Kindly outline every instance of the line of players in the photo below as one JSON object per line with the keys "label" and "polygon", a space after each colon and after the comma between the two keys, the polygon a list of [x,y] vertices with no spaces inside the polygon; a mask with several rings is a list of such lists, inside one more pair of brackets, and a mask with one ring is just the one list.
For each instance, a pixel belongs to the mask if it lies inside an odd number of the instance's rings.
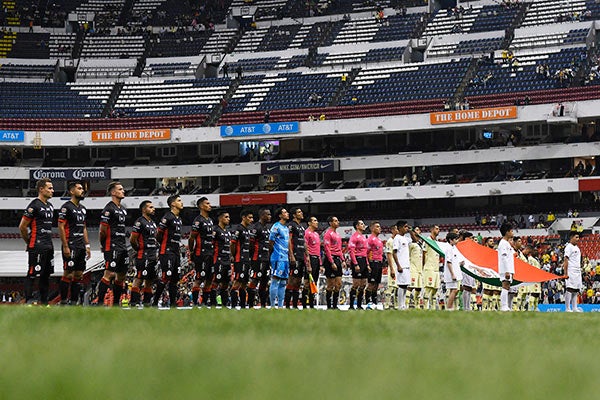
{"label": "line of players", "polygon": [[[315,307],[315,299],[308,286],[309,274],[316,283],[321,272],[325,273],[327,309],[337,309],[346,261],[342,248],[342,237],[336,232],[340,222],[334,215],[328,218],[329,227],[323,235],[322,247],[316,218],[312,215],[304,227],[301,208],[291,208],[292,218],[285,208],[275,210],[277,221],[271,226],[271,211],[265,208],[259,210],[256,223],[252,211],[242,210],[241,223],[228,230],[231,215],[222,209],[218,212],[216,226],[210,217],[211,205],[205,196],[196,201],[200,214],[194,219],[188,244],[191,263],[195,270],[192,298],[193,304],[216,305],[218,295],[222,304],[242,308],[256,304],[295,307],[301,299],[303,307]],[[445,242],[438,241],[439,227],[432,227],[429,238],[438,244],[446,255],[442,275],[439,255],[423,241],[418,226],[411,230],[406,221],[398,221],[391,229],[391,236],[384,245],[380,238],[381,226],[378,221],[370,224],[370,237],[365,237],[366,225],[361,219],[354,223],[355,232],[349,240],[347,253],[353,280],[349,298],[350,308],[362,308],[363,302],[377,304],[377,293],[384,265],[388,265],[388,284],[385,306],[407,309],[412,298],[414,307],[435,308],[442,277],[446,288],[445,308],[454,310],[457,291],[462,290],[464,309],[471,309],[477,285],[474,279],[461,271],[460,264],[465,262],[453,248],[459,241],[475,239],[471,233],[454,229],[447,234]],[[166,287],[171,300],[177,298],[180,273],[182,220],[180,216],[183,206],[180,196],[174,195],[166,199],[169,209],[156,225],[154,221],[155,207],[148,199],[140,204],[141,217],[135,221],[129,241],[135,252],[135,277],[131,291],[131,304],[157,305]],[[19,227],[29,253],[26,286],[26,301],[32,298],[33,278],[40,276],[40,302],[48,303],[48,278],[53,272],[52,220],[54,210],[49,201],[53,194],[52,181],[43,179],[37,182],[38,197],[27,206]],[[58,227],[61,240],[64,274],[59,284],[62,303],[76,302],[82,275],[90,255],[90,246],[85,223],[87,210],[81,203],[85,193],[81,183],[73,182],[67,186],[71,197],[59,210]],[[114,291],[113,305],[117,304],[125,289],[125,277],[129,267],[126,228],[127,210],[120,204],[126,193],[120,182],[111,182],[107,190],[112,200],[102,209],[99,238],[105,261],[105,273],[98,287],[98,303],[102,304],[109,287]],[[510,303],[516,309],[537,309],[542,285],[536,284],[518,291],[510,287],[511,276],[507,275],[503,289],[483,284],[482,310],[506,309]],[[510,224],[500,228],[504,239],[499,242],[499,266],[508,265],[501,259],[510,253],[509,261],[516,256],[540,269],[534,248],[514,236]],[[568,309],[576,310],[577,292],[581,286],[581,272],[577,282],[578,235],[572,235],[565,253],[565,269],[570,275],[567,285]],[[494,241],[490,238],[483,244],[494,249]],[[159,268],[161,275],[153,291]]]}

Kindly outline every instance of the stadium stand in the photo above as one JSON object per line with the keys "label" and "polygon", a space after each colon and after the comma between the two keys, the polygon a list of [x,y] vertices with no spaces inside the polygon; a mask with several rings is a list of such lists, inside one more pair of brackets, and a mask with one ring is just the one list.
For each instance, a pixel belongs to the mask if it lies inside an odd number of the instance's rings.
{"label": "stadium stand", "polygon": [[140,117],[160,115],[181,115],[204,114],[210,112],[211,108],[222,99],[229,87],[231,80],[224,78],[212,78],[214,79],[190,80],[171,80],[167,82],[131,82],[125,83],[115,105],[115,109],[129,116]]}
{"label": "stadium stand", "polygon": [[140,35],[119,35],[117,36],[87,36],[84,40],[81,54],[81,58],[100,58],[104,59],[125,58],[139,58],[144,54],[146,42],[144,37]]}

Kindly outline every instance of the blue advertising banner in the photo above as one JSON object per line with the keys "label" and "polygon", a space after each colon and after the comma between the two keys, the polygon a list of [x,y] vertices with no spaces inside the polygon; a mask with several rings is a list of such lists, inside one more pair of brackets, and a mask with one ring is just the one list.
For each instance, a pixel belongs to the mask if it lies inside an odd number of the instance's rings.
{"label": "blue advertising banner", "polygon": [[106,180],[111,179],[111,170],[109,169],[98,168],[92,169],[87,168],[85,169],[79,168],[81,169],[30,169],[30,180],[38,180],[43,178],[47,178],[58,181],[71,180]]}
{"label": "blue advertising banner", "polygon": [[[540,312],[565,312],[565,304],[538,304],[538,308]],[[600,312],[600,304],[579,304],[578,307],[584,312]]]}
{"label": "blue advertising banner", "polygon": [[281,122],[279,123],[249,124],[245,125],[233,125],[221,126],[220,131],[222,137],[240,137],[256,135],[272,135],[296,133],[299,133],[299,122]]}
{"label": "blue advertising banner", "polygon": [[25,138],[24,137],[24,131],[2,130],[0,130],[0,142],[24,142]]}
{"label": "blue advertising banner", "polygon": [[261,166],[261,173],[270,175],[279,174],[301,173],[310,172],[332,172],[339,171],[339,160],[317,160],[315,161],[301,161],[277,162],[263,163]]}

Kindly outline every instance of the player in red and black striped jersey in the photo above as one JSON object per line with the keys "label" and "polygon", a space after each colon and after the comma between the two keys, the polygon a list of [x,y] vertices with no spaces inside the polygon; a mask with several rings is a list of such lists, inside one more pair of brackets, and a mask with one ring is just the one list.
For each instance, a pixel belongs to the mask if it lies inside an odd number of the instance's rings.
{"label": "player in red and black striped jersey", "polygon": [[213,259],[215,267],[214,280],[216,288],[220,293],[222,305],[227,306],[229,302],[229,294],[228,290],[231,279],[231,269],[232,265],[231,252],[231,233],[227,228],[230,221],[230,214],[223,210],[218,213],[218,224],[215,228],[214,249],[214,255]]}
{"label": "player in red and black striped jersey", "polygon": [[152,299],[152,286],[157,274],[156,270],[158,261],[158,246],[156,238],[157,230],[157,226],[152,218],[155,213],[155,208],[151,201],[145,199],[139,207],[143,215],[137,219],[133,226],[130,238],[130,243],[135,252],[135,261],[136,273],[131,290],[131,305],[136,306],[140,304],[141,296],[142,281],[144,285],[143,292],[143,305],[150,306]]}
{"label": "player in red and black striped jersey", "polygon": [[190,255],[190,260],[195,269],[195,280],[192,289],[192,299],[193,305],[197,305],[201,286],[203,284],[203,292],[202,301],[206,306],[210,297],[213,306],[216,302],[216,291],[212,290],[213,271],[214,267],[213,256],[214,224],[209,215],[212,208],[209,200],[205,197],[201,197],[196,203],[201,212],[193,221],[188,244]]}
{"label": "player in red and black striped jersey", "polygon": [[72,305],[76,305],[78,301],[81,289],[80,285],[83,273],[85,271],[86,261],[90,258],[91,254],[90,244],[86,224],[86,208],[80,203],[84,198],[85,190],[83,186],[80,182],[70,182],[67,186],[71,199],[62,205],[59,213],[58,222],[58,228],[62,245],[63,271],[63,276],[59,284],[61,300],[61,304],[68,304],[69,298]]}
{"label": "player in red and black striped jersey", "polygon": [[181,210],[184,208],[183,203],[179,195],[172,195],[167,199],[167,203],[170,208],[163,216],[159,223],[156,237],[159,245],[159,263],[161,270],[161,281],[158,283],[153,305],[157,306],[160,298],[165,287],[168,283],[169,302],[171,307],[176,307],[178,290],[178,285],[181,261],[180,246],[181,248],[181,239],[182,221],[180,217]]}
{"label": "player in red and black striped jersey", "polygon": [[259,221],[251,226],[251,238],[252,236],[251,248],[252,262],[251,260],[250,282],[248,285],[248,305],[253,308],[258,287],[260,301],[262,307],[266,307],[268,299],[268,290],[270,271],[270,248],[269,239],[270,231],[271,211],[265,208],[259,210]]}
{"label": "player in red and black striped jersey", "polygon": [[[291,209],[292,220],[288,225],[290,232],[289,248],[290,262],[290,274],[285,294],[284,303],[286,308],[290,308],[290,300],[292,303],[292,307],[297,308],[299,296],[303,278],[306,270],[305,245],[305,234],[306,228],[302,223],[304,216],[301,208],[297,207]],[[307,292],[304,298],[309,297]]]}
{"label": "player in red and black striped jersey", "polygon": [[114,279],[113,290],[114,295],[113,302],[113,306],[119,305],[121,296],[124,290],[124,285],[125,277],[129,267],[129,258],[127,250],[126,227],[127,210],[121,205],[121,201],[125,198],[125,190],[120,182],[111,182],[108,186],[107,191],[111,197],[111,201],[102,209],[99,236],[101,248],[103,252],[105,263],[105,268],[104,275],[98,286],[98,305],[103,304],[106,293],[110,286]]}
{"label": "player in red and black striped jersey", "polygon": [[243,210],[240,215],[241,217],[241,223],[232,229],[231,249],[231,253],[234,263],[234,278],[231,290],[231,297],[232,307],[237,307],[239,298],[239,308],[246,308],[246,286],[249,280],[251,255],[250,252],[251,239],[252,239],[250,227],[253,221],[253,213],[249,210]]}
{"label": "player in red and black striped jersey", "polygon": [[19,227],[21,236],[27,245],[28,259],[28,267],[27,278],[25,282],[25,297],[26,301],[32,300],[33,294],[33,285],[35,278],[39,276],[39,283],[40,301],[43,305],[48,303],[49,280],[50,275],[54,272],[54,265],[53,263],[54,251],[52,240],[52,222],[54,209],[52,205],[49,201],[53,196],[54,191],[52,183],[49,179],[45,178],[37,181],[36,186],[38,193],[38,197],[31,202],[26,209],[20,222]]}

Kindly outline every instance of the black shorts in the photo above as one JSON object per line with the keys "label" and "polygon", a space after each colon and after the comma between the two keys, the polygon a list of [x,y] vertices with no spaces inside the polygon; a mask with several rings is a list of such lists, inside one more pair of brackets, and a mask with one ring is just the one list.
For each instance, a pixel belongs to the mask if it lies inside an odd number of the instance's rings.
{"label": "black shorts", "polygon": [[218,261],[215,265],[214,281],[217,283],[226,285],[230,283],[231,279],[231,263],[222,263]]}
{"label": "black shorts", "polygon": [[351,271],[352,274],[352,278],[357,279],[367,279],[368,277],[368,265],[367,258],[365,257],[356,257],[356,258],[358,265],[358,272],[356,266],[352,266]]}
{"label": "black shorts", "polygon": [[302,259],[296,259],[296,263],[291,263],[290,261],[290,277],[300,278],[300,279],[305,276],[306,269],[306,262],[304,257],[300,258]]}
{"label": "black shorts", "polygon": [[378,285],[381,283],[382,277],[383,264],[382,261],[371,261],[370,265],[371,269],[368,280],[369,283]]}
{"label": "black shorts", "polygon": [[[314,281],[317,282],[319,277],[321,264],[321,260],[319,256],[310,255],[309,257],[309,261],[312,272],[311,273],[312,276]],[[308,279],[308,271],[306,271],[305,274],[305,278]]]}
{"label": "black shorts", "polygon": [[28,270],[27,277],[44,276],[49,276],[54,273],[54,249],[44,249],[38,250],[34,249],[30,249],[28,252]]}
{"label": "black shorts", "polygon": [[105,269],[117,273],[127,273],[129,268],[129,256],[126,250],[120,251],[104,251]]}
{"label": "black shorts", "polygon": [[167,252],[164,254],[159,255],[159,263],[161,271],[161,277],[164,282],[169,281],[179,281],[179,273],[181,261],[181,257],[179,253]]}
{"label": "black shorts", "polygon": [[63,267],[64,271],[70,272],[77,271],[85,271],[86,265],[86,249],[84,248],[75,249],[71,248],[71,257],[66,257],[63,251],[62,255],[63,263]]}
{"label": "black shorts", "polygon": [[212,281],[214,274],[214,261],[212,255],[203,255],[199,256],[193,256],[194,267],[196,274],[196,280],[203,281]]}
{"label": "black shorts", "polygon": [[244,284],[248,283],[250,275],[250,267],[249,262],[237,262],[235,263],[234,264],[234,281],[236,281]]}
{"label": "black shorts", "polygon": [[254,280],[263,282],[267,282],[270,276],[270,262],[268,261],[253,260],[251,263],[250,278]]}
{"label": "black shorts", "polygon": [[152,280],[156,279],[157,275],[157,268],[158,260],[153,258],[144,258],[140,259],[136,259],[135,262],[136,274],[136,278],[144,280]]}
{"label": "black shorts", "polygon": [[337,271],[333,269],[331,264],[327,257],[325,257],[323,264],[323,265],[325,269],[325,274],[326,278],[330,279],[338,277],[341,277],[343,273],[342,268],[342,261],[341,257],[337,256],[334,255],[333,257],[332,255],[333,261],[337,267]]}

